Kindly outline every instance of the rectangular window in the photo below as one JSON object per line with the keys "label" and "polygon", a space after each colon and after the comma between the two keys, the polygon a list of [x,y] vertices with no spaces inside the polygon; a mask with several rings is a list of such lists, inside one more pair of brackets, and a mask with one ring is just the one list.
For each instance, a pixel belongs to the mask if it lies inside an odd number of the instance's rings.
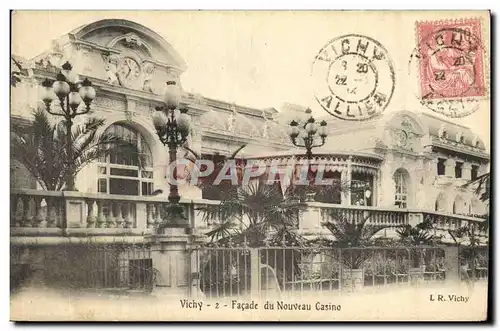
{"label": "rectangular window", "polygon": [[110,174],[116,176],[134,177],[138,177],[138,171],[136,170],[131,169],[127,169],[111,168],[110,170]]}
{"label": "rectangular window", "polygon": [[479,166],[475,165],[472,165],[471,170],[471,180],[476,180],[478,177]]}
{"label": "rectangular window", "polygon": [[142,195],[151,195],[153,191],[153,183],[149,182],[142,182]]}
{"label": "rectangular window", "polygon": [[104,178],[100,178],[102,179],[98,179],[98,192],[101,193],[107,193],[107,180]]}
{"label": "rectangular window", "polygon": [[445,174],[445,159],[438,158],[437,171],[437,175],[440,176],[444,176]]}
{"label": "rectangular window", "polygon": [[109,181],[110,181],[109,186],[110,184],[110,194],[127,195],[139,195],[139,181],[137,180],[123,179],[114,178],[110,178]]}
{"label": "rectangular window", "polygon": [[462,178],[462,173],[463,163],[461,162],[456,162],[455,169],[455,178]]}

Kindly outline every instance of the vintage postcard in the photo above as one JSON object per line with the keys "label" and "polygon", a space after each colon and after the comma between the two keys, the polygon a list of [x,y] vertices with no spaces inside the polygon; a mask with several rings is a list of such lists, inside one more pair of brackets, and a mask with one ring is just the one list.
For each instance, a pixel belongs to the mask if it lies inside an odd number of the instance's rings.
{"label": "vintage postcard", "polygon": [[10,316],[13,321],[483,321],[488,318],[490,162],[490,11],[19,11],[11,13],[10,243]]}

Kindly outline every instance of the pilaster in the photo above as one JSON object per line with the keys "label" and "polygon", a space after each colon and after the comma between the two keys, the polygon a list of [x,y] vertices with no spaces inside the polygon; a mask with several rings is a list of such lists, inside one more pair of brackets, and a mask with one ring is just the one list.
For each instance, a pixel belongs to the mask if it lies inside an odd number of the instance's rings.
{"label": "pilaster", "polygon": [[453,178],[455,175],[455,160],[450,158],[445,161],[445,176]]}
{"label": "pilaster", "polygon": [[467,181],[471,180],[471,175],[472,165],[469,163],[464,163],[462,169],[462,179],[467,180]]}

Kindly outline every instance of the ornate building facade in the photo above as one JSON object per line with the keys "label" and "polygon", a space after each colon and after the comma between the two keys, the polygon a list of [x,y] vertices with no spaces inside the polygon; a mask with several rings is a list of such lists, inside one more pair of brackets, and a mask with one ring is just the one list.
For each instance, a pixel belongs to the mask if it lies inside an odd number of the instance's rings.
{"label": "ornate building facade", "polygon": [[[111,19],[96,22],[82,26],[54,41],[50,50],[30,60],[19,59],[28,74],[18,86],[12,89],[12,103],[11,116],[13,120],[29,120],[32,109],[40,106],[39,87],[44,78],[53,76],[62,63],[69,61],[82,79],[87,77],[94,83],[97,93],[90,116],[103,117],[108,124],[107,129],[138,142],[149,161],[143,170],[125,157],[112,155],[89,166],[79,173],[75,184],[80,192],[144,196],[160,189],[167,195],[168,187],[166,179],[168,153],[157,137],[150,117],[154,109],[162,104],[162,89],[166,80],[176,80],[180,85],[180,78],[188,66],[171,45],[155,32],[134,22]],[[367,183],[372,193],[369,197],[351,190],[325,197],[322,202],[344,205],[363,205],[444,212],[452,214],[483,215],[487,208],[474,194],[472,189],[462,185],[489,171],[489,156],[482,141],[468,128],[427,113],[406,109],[388,111],[382,116],[363,122],[347,122],[329,116],[319,119],[328,121],[329,134],[326,145],[314,150],[313,171],[314,165],[324,164],[329,177],[347,181],[359,181]],[[194,93],[184,92],[182,104],[188,108],[193,124],[189,143],[191,148],[203,156],[228,155],[243,144],[248,144],[239,157],[269,166],[273,161],[284,165],[291,159],[300,161],[304,152],[293,147],[286,131],[289,121],[304,116],[305,107],[285,103],[279,111],[273,108],[255,109],[213,99]],[[36,183],[19,164],[13,162],[11,185],[15,188],[36,188]],[[210,199],[198,188],[185,185],[179,189],[184,199]]]}

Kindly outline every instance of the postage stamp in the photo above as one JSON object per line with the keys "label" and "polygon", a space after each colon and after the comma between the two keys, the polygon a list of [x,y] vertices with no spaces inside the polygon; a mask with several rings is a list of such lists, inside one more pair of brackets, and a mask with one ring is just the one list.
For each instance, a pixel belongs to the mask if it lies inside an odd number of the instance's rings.
{"label": "postage stamp", "polygon": [[463,117],[478,109],[477,100],[487,96],[487,84],[484,53],[484,46],[482,40],[482,28],[480,19],[473,18],[469,19],[416,22],[416,37],[417,47],[411,58],[417,59],[417,72],[419,88],[418,96],[422,104],[435,111],[451,117]]}
{"label": "postage stamp", "polygon": [[389,104],[394,91],[395,83],[395,76],[393,63],[387,51],[378,41],[366,36],[353,34],[336,37],[320,50],[313,61],[311,75],[314,81],[314,94],[317,101],[325,111],[336,117],[346,120],[367,120],[381,113]]}

